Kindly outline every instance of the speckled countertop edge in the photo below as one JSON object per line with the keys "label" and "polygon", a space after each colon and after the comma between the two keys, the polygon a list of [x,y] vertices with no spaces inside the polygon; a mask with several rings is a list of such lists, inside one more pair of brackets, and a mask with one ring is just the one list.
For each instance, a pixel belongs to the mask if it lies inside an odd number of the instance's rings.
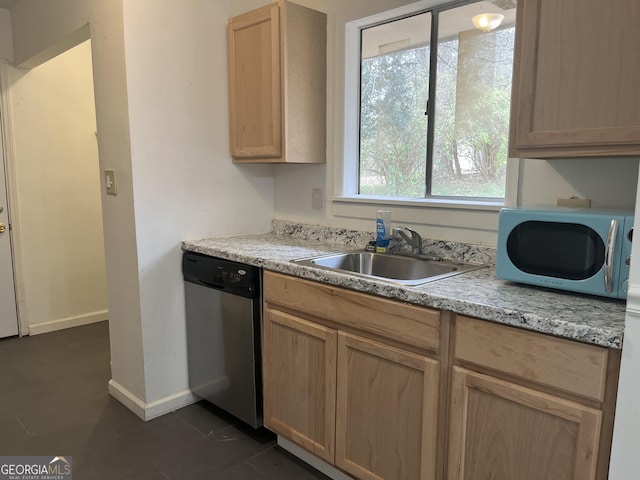
{"label": "speckled countertop edge", "polygon": [[334,240],[313,239],[287,234],[270,233],[220,238],[184,241],[182,247],[186,250],[262,267],[269,270],[428,307],[444,310],[543,333],[611,348],[621,349],[626,305],[624,302],[519,285],[497,279],[492,266],[413,287],[405,287],[377,280],[295,264],[290,260],[361,248],[362,238],[347,245]]}

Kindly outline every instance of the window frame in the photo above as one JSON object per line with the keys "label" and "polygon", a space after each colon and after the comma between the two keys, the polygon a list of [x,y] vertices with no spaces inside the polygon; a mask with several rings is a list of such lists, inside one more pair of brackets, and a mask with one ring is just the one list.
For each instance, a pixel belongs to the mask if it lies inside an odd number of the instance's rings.
{"label": "window frame", "polygon": [[[392,197],[365,195],[359,194],[360,102],[361,67],[361,33],[363,29],[389,22],[427,11],[441,12],[455,7],[476,2],[478,0],[460,0],[444,3],[438,0],[420,0],[420,1],[351,21],[345,22],[344,106],[344,118],[342,164],[337,166],[335,188],[334,204],[343,203],[337,211],[345,211],[345,207],[350,204],[369,204],[373,206],[423,207],[463,210],[479,210],[496,211],[505,206],[514,206],[518,204],[518,189],[521,159],[509,158],[507,162],[504,199],[490,199],[477,197],[464,197],[434,196],[414,198]],[[437,33],[434,28],[431,33],[431,44]],[[430,108],[434,108],[435,102],[430,102]]]}

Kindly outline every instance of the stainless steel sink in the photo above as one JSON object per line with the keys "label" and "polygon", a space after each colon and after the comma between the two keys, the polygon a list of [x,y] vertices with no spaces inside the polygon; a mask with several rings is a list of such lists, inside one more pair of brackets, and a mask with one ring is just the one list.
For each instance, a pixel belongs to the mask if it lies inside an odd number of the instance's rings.
{"label": "stainless steel sink", "polygon": [[436,261],[419,258],[386,254],[365,252],[348,252],[295,260],[293,262],[298,264],[316,267],[327,270],[339,271],[360,276],[371,277],[408,286],[414,286],[484,267],[482,265],[470,264],[447,261]]}

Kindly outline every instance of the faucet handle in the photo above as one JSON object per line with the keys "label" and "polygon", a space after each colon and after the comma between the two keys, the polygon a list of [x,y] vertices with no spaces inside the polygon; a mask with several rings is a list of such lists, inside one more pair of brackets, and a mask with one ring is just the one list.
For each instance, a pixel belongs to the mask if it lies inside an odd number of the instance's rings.
{"label": "faucet handle", "polygon": [[414,240],[417,239],[421,241],[422,239],[421,235],[416,231],[410,228],[406,227],[405,226],[405,230],[409,231],[411,233],[412,237]]}
{"label": "faucet handle", "polygon": [[411,228],[405,227],[405,229],[411,233],[412,239],[412,246],[415,254],[416,253],[421,254],[422,252],[422,238],[420,234]]}

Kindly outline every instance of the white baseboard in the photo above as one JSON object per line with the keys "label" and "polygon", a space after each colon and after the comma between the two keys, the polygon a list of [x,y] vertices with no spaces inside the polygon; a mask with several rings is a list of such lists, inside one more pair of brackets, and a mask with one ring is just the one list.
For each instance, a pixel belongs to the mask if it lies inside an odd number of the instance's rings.
{"label": "white baseboard", "polygon": [[109,394],[119,401],[128,408],[141,419],[147,421],[165,414],[169,413],[198,401],[201,398],[194,394],[188,389],[152,402],[146,403],[115,381],[112,378],[108,383]]}
{"label": "white baseboard", "polygon": [[182,391],[155,401],[146,404],[145,409],[145,420],[149,420],[151,419],[179,409],[186,406],[194,403],[200,400],[200,397],[194,394],[188,389]]}
{"label": "white baseboard", "polygon": [[63,318],[41,323],[33,324],[29,326],[29,335],[35,335],[70,328],[98,322],[108,320],[109,314],[108,310],[103,310],[99,311],[93,312],[72,317]]}
{"label": "white baseboard", "polygon": [[353,480],[353,478],[324,461],[302,448],[279,435],[277,437],[277,444],[284,449],[298,458],[324,474],[334,480]]}
{"label": "white baseboard", "polygon": [[145,415],[145,403],[118,383],[111,379],[108,383],[108,388],[109,394],[121,403],[139,417],[144,420],[146,420]]}

